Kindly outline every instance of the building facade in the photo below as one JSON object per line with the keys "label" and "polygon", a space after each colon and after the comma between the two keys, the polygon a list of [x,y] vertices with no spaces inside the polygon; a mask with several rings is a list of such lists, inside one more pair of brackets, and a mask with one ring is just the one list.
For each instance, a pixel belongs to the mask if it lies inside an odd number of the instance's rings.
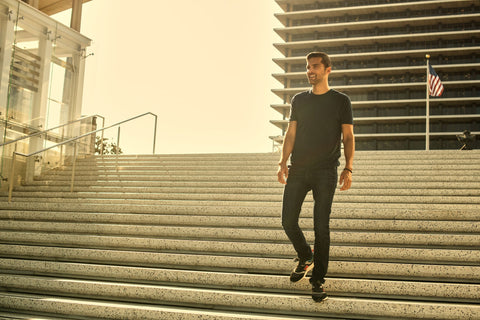
{"label": "building facade", "polygon": [[[27,139],[25,137],[81,118],[82,99],[86,52],[91,40],[78,32],[80,22],[81,10],[79,9],[85,0],[31,0],[27,1],[11,0],[0,0],[0,171],[0,190],[9,178],[13,152],[30,153],[43,149],[49,145],[76,135],[82,130],[82,122]],[[28,164],[25,158],[19,159],[20,165],[34,167],[40,162],[50,165],[58,159],[61,152],[53,150],[35,158],[31,157]],[[65,26],[47,15],[56,13],[72,7],[72,27]]]}
{"label": "building facade", "polygon": [[[273,75],[284,87],[271,90],[284,101],[270,106],[281,114],[281,119],[270,121],[281,130],[281,134],[271,137],[277,145],[281,145],[288,122],[291,97],[297,93],[311,88],[305,76],[305,55],[313,51],[325,51],[331,56],[333,68],[329,78],[331,87],[350,96],[353,108],[357,150],[391,150],[428,149],[458,149],[460,145],[456,136],[466,130],[478,136],[480,132],[480,2],[476,0],[432,0],[426,1],[392,0],[275,0],[283,11],[275,15],[284,27],[274,29],[285,42],[273,44],[283,56],[274,60],[285,72]],[[430,55],[430,63],[442,80],[445,90],[441,97],[430,97],[427,113],[427,64],[426,55]]]}

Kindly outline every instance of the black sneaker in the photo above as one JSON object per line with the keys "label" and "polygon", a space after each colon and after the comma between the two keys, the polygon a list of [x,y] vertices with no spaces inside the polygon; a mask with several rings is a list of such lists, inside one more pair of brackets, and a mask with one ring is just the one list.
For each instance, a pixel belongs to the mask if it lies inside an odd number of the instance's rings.
{"label": "black sneaker", "polygon": [[293,282],[297,282],[301,280],[306,276],[309,271],[313,269],[314,265],[313,260],[313,258],[310,259],[306,261],[300,261],[300,259],[299,258],[295,258],[294,262],[298,262],[297,266],[295,268],[290,275],[290,281]]}
{"label": "black sneaker", "polygon": [[319,283],[313,283],[312,286],[312,299],[316,302],[320,302],[325,301],[328,297],[323,287],[323,284]]}

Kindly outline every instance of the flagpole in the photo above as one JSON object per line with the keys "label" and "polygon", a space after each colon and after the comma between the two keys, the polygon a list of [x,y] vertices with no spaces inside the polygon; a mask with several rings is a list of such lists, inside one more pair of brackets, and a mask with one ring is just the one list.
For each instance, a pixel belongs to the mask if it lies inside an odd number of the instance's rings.
{"label": "flagpole", "polygon": [[430,97],[429,88],[429,61],[430,55],[426,54],[427,63],[426,66],[426,141],[425,150],[429,151],[430,147],[430,141],[429,137],[430,129],[430,120],[429,99],[429,95]]}

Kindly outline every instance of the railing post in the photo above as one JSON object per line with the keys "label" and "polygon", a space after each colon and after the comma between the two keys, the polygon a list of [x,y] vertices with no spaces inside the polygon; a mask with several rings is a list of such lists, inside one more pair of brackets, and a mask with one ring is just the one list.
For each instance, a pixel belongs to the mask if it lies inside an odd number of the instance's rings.
{"label": "railing post", "polygon": [[77,148],[77,143],[75,140],[74,144],[74,148],[73,161],[72,168],[71,185],[70,192],[73,192],[74,186],[74,182],[76,167]]}
{"label": "railing post", "polygon": [[117,141],[117,146],[115,152],[116,150],[116,170],[118,173],[118,158],[120,142],[120,137],[121,127],[119,126],[118,125]]}
{"label": "railing post", "polygon": [[[63,165],[64,151],[63,153],[64,149],[63,143],[60,147],[60,155],[59,164],[62,165]],[[65,134],[65,130],[63,126],[62,129],[62,134],[61,141],[63,142]]]}
{"label": "railing post", "polygon": [[100,155],[103,156],[104,144],[104,130],[102,130],[101,137],[100,151]]}
{"label": "railing post", "polygon": [[15,177],[14,173],[15,171],[16,153],[17,147],[17,143],[15,143],[15,146],[14,151],[12,155],[12,161],[10,173],[9,184],[8,198],[8,202],[11,203],[12,197],[12,195]]}
{"label": "railing post", "polygon": [[154,115],[155,120],[154,121],[154,129],[153,146],[153,154],[155,154],[156,144],[156,140],[157,124],[157,115]]}

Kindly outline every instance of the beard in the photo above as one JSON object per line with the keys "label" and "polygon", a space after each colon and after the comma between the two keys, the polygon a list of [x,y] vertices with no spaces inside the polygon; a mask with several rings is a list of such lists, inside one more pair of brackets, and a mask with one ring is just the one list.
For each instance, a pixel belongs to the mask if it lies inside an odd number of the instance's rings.
{"label": "beard", "polygon": [[312,85],[315,85],[321,83],[323,81],[323,77],[321,78],[320,78],[317,76],[316,76],[313,78],[307,77],[308,82]]}

